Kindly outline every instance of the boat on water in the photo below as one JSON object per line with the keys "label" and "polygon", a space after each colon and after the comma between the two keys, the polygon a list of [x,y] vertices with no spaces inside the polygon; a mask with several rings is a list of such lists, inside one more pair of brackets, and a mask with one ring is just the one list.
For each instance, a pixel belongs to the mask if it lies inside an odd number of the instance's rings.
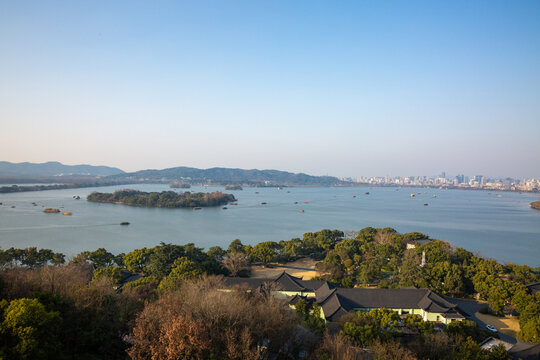
{"label": "boat on water", "polygon": [[433,195],[433,198],[436,198],[437,196],[438,195]]}
{"label": "boat on water", "polygon": [[55,208],[47,208],[42,211],[45,213],[60,213],[60,210]]}
{"label": "boat on water", "polygon": [[295,201],[294,204],[298,204],[299,203]]}
{"label": "boat on water", "polygon": [[298,210],[299,213],[304,213],[304,210]]}
{"label": "boat on water", "polygon": [[351,196],[354,198],[356,198],[356,195]]}
{"label": "boat on water", "polygon": [[239,204],[236,202],[231,202],[230,205],[234,205],[235,206]]}
{"label": "boat on water", "polygon": [[65,211],[67,212],[62,212],[62,215],[72,215],[72,212],[69,212]]}
{"label": "boat on water", "polygon": [[130,223],[128,222],[122,222],[119,224],[125,226],[126,225],[130,225]]}
{"label": "boat on water", "polygon": [[203,208],[199,207],[193,207],[193,210],[200,210]]}
{"label": "boat on water", "polygon": [[369,195],[371,193],[369,192],[365,192],[366,195]]}
{"label": "boat on water", "polygon": [[413,197],[415,197],[415,195],[416,194],[412,193],[410,195],[411,199]]}
{"label": "boat on water", "polygon": [[261,202],[261,205],[266,205],[268,203],[264,202]]}
{"label": "boat on water", "polygon": [[425,206],[426,206],[430,205],[427,203],[422,204]]}
{"label": "boat on water", "polygon": [[290,193],[290,191],[287,191],[287,193]]}
{"label": "boat on water", "polygon": [[260,193],[256,191],[255,194],[259,194]]}
{"label": "boat on water", "polygon": [[228,209],[228,208],[224,206],[223,208],[222,206],[222,210],[224,210]]}
{"label": "boat on water", "polygon": [[304,204],[308,204],[308,202],[304,202]]}

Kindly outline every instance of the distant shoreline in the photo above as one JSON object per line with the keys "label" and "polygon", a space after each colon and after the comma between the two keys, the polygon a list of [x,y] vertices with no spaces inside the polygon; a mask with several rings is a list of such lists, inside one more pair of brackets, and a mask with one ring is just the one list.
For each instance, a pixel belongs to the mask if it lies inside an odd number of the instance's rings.
{"label": "distant shoreline", "polygon": [[127,185],[130,183],[120,183],[98,182],[96,183],[72,184],[56,184],[44,185],[29,185],[17,186],[19,185],[4,186],[0,187],[0,194],[16,193],[21,192],[43,191],[52,190],[75,189],[80,188],[99,187],[119,185]]}
{"label": "distant shoreline", "polygon": [[[376,187],[391,188],[433,189],[446,190],[450,189],[476,191],[501,192],[533,193],[540,193],[540,190],[525,190],[503,189],[479,188],[468,188],[453,186],[408,185],[378,184],[360,183],[346,183],[326,186],[318,184],[306,185],[250,184],[241,184],[242,187],[249,188],[307,188],[311,188],[315,187],[328,188],[332,187],[339,188],[347,187],[356,188]],[[167,182],[153,181],[138,181],[116,182],[98,182],[88,183],[49,184],[45,183],[38,185],[13,185],[0,187],[0,194],[37,191],[57,190],[98,187],[121,185],[156,184],[167,184]],[[190,186],[207,186],[222,187],[227,186],[220,183],[191,183]],[[39,183],[39,180],[34,181]]]}
{"label": "distant shoreline", "polygon": [[356,183],[352,183],[351,185],[340,185],[334,187],[377,187],[400,188],[413,188],[436,189],[445,190],[449,189],[462,190],[487,191],[492,192],[507,192],[530,193],[540,193],[540,190],[528,190],[506,189],[484,188],[471,188],[455,186],[446,186],[424,185],[404,185],[382,184]]}

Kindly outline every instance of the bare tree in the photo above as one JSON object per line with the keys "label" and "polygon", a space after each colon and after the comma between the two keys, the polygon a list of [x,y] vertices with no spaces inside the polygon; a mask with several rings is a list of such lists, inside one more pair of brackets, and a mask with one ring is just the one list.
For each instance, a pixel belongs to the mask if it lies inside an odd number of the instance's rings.
{"label": "bare tree", "polygon": [[269,301],[243,291],[225,292],[213,287],[214,280],[208,278],[186,283],[177,291],[163,296],[155,302],[148,304],[139,316],[130,339],[133,346],[127,351],[133,360],[151,359],[163,360],[176,359],[197,359],[214,357],[238,360],[245,359],[260,359],[265,348],[272,354],[283,354],[294,336],[299,321],[295,314],[289,310],[282,300]]}
{"label": "bare tree", "polygon": [[339,334],[333,336],[327,333],[326,333],[324,337],[323,342],[318,352],[318,358],[324,359],[328,358],[332,359],[349,360],[359,360],[364,359],[366,354],[361,348],[357,347],[347,338]]}
{"label": "bare tree", "polygon": [[222,260],[222,266],[230,272],[232,276],[237,276],[241,271],[249,269],[249,263],[246,254],[239,252],[234,252],[229,254]]}
{"label": "bare tree", "polygon": [[378,244],[386,245],[390,245],[394,242],[393,241],[392,235],[396,234],[384,229],[380,229],[382,230],[378,230],[374,237],[375,242]]}

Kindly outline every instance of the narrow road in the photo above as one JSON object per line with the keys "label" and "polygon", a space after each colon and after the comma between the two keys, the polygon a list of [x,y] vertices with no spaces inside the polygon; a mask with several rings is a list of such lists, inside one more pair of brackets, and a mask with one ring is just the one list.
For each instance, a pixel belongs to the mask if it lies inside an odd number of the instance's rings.
{"label": "narrow road", "polygon": [[[473,300],[460,299],[447,297],[446,299],[451,302],[457,304],[464,313],[467,319],[476,322],[481,329],[486,330],[486,323],[477,318],[475,314],[481,309],[487,306],[486,302],[481,302]],[[517,340],[513,337],[505,334],[499,331],[498,334],[501,340],[512,344],[516,344]]]}

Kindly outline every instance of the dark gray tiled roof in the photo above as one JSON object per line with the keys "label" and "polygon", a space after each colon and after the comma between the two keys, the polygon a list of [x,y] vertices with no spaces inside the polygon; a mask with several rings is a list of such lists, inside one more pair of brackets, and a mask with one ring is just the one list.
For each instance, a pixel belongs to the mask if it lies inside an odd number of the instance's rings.
{"label": "dark gray tiled roof", "polygon": [[301,280],[299,281],[307,290],[312,291],[314,291],[321,287],[322,285],[326,283],[326,281],[320,280]]}
{"label": "dark gray tiled roof", "polygon": [[317,302],[321,305],[326,318],[329,320],[336,319],[338,313],[349,312],[359,308],[422,309],[429,312],[441,313],[449,318],[464,318],[459,312],[456,305],[449,302],[430,290],[426,289],[382,289],[352,288],[336,288],[332,289],[324,285],[316,291],[316,296]]}
{"label": "dark gray tiled roof", "polygon": [[540,343],[529,343],[519,342],[511,348],[508,352],[514,359],[531,360],[535,359],[535,360],[540,358]]}
{"label": "dark gray tiled roof", "polygon": [[[292,276],[284,271],[275,278],[239,278],[225,277],[224,282],[227,287],[239,286],[254,290],[259,289],[265,283],[269,283],[280,291],[315,292],[315,299],[322,308],[327,320],[334,321],[345,314],[359,308],[420,309],[430,312],[441,313],[443,317],[451,319],[459,319],[464,318],[455,305],[428,289],[420,289],[412,287],[397,289],[340,288],[336,285],[326,281],[306,280]],[[289,300],[295,303],[299,298],[293,297]]]}
{"label": "dark gray tiled roof", "polygon": [[273,283],[277,286],[277,288],[283,291],[306,291],[306,289],[301,282],[302,280],[301,278],[295,277],[289,274],[284,271],[274,279]]}
{"label": "dark gray tiled roof", "polygon": [[325,281],[311,280],[303,280],[299,277],[295,277],[285,272],[281,272],[277,277],[271,278],[249,278],[229,277],[225,277],[224,280],[225,285],[229,287],[240,286],[246,286],[250,289],[254,289],[260,286],[264,283],[267,282],[275,286],[275,288],[284,291],[314,292],[318,288],[325,283]]}
{"label": "dark gray tiled roof", "polygon": [[426,294],[426,290],[416,289],[385,289],[377,288],[373,289],[367,288],[337,288],[336,290],[339,294],[348,299],[355,308],[379,308],[383,307],[388,308],[416,308]]}
{"label": "dark gray tiled roof", "polygon": [[293,295],[295,296],[291,296],[287,297],[287,300],[288,304],[292,305],[296,305],[296,303],[300,300],[302,300],[311,305],[312,304],[314,300],[313,298],[308,298],[307,296]]}

